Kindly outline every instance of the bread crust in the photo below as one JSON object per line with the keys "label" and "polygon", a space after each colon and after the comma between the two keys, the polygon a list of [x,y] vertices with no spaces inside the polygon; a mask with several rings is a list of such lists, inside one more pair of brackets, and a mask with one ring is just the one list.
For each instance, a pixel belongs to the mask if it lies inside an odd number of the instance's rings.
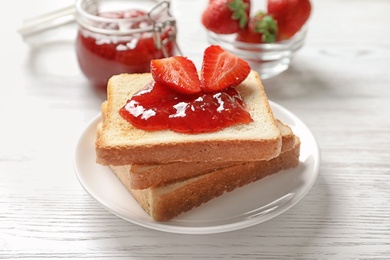
{"label": "bread crust", "polygon": [[222,169],[202,176],[197,180],[174,191],[160,196],[154,203],[153,218],[158,221],[166,221],[203,204],[213,199],[222,195],[226,192],[230,192],[238,188],[259,180],[283,170],[297,166],[299,159],[299,145],[275,158],[268,161],[256,162],[249,162]]}
{"label": "bread crust", "polygon": [[172,143],[168,144],[164,143],[148,146],[142,146],[134,147],[130,146],[112,147],[101,148],[96,150],[97,158],[97,163],[104,165],[148,164],[160,164],[170,162],[185,162],[210,161],[257,161],[260,159],[271,159],[280,154],[281,148],[280,137],[267,140],[244,140],[226,141],[214,140],[199,142]]}
{"label": "bread crust", "polygon": [[[242,163],[239,161],[225,162],[227,161],[207,162],[200,161],[198,162],[183,162],[149,165],[132,165],[128,167],[131,175],[131,187],[134,189],[143,189],[151,187],[158,187],[162,186],[204,174],[214,170],[220,169],[226,167],[230,167]],[[282,134],[282,145],[281,152],[284,152],[293,148],[295,144],[295,137],[291,128],[283,123],[279,120],[277,120],[277,124]]]}
{"label": "bread crust", "polygon": [[183,181],[183,185],[172,184],[167,186],[139,190],[131,188],[129,177],[130,175],[123,166],[111,166],[113,171],[123,183],[126,188],[136,199],[146,212],[148,212],[153,219],[157,221],[167,221],[181,214],[199,206],[213,199],[238,188],[259,180],[283,170],[298,166],[299,161],[300,149],[300,142],[298,137],[295,137],[295,146],[291,149],[268,161],[246,162],[236,165],[216,170],[206,174]]}

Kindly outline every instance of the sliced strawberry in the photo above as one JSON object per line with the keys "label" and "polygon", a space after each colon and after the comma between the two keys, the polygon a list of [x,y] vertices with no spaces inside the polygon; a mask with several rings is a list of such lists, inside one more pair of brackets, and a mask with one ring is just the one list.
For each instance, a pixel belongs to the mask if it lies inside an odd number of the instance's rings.
{"label": "sliced strawberry", "polygon": [[255,16],[251,17],[246,29],[241,31],[237,35],[236,40],[238,41],[257,44],[260,43],[271,43],[276,41],[276,39],[278,28],[277,23],[272,16],[266,15],[262,12],[258,12]]}
{"label": "sliced strawberry", "polygon": [[250,0],[210,0],[206,8],[202,14],[201,21],[205,28],[215,33],[222,34],[228,34],[235,33],[242,29],[246,27],[248,19],[250,12]]}
{"label": "sliced strawberry", "polygon": [[244,60],[231,53],[224,50],[219,46],[213,45],[207,48],[204,53],[203,62],[201,72],[201,80],[202,88],[204,92],[209,92],[218,91],[232,86],[234,87],[240,84],[247,77],[251,70],[249,64]]}
{"label": "sliced strawberry", "polygon": [[192,94],[197,93],[201,91],[200,80],[194,63],[190,60],[185,57],[181,56],[176,56],[167,58],[152,60],[150,68],[151,69],[151,73],[155,81],[163,84],[181,93],[186,94]]}

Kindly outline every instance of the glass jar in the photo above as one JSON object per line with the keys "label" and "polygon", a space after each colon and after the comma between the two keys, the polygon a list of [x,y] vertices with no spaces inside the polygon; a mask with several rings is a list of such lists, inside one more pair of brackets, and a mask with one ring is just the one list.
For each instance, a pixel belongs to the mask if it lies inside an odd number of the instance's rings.
{"label": "glass jar", "polygon": [[76,42],[76,50],[79,66],[83,73],[88,79],[92,85],[100,89],[106,89],[107,81],[111,76],[122,73],[144,73],[150,71],[150,60],[173,56],[180,51],[176,43],[176,22],[170,11],[170,1],[134,0],[76,0],[76,17],[79,27]]}

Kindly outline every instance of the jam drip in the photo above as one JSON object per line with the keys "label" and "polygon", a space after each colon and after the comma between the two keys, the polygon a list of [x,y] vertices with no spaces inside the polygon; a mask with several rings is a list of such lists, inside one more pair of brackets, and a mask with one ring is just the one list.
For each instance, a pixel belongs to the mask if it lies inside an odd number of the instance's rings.
{"label": "jam drip", "polygon": [[177,132],[192,134],[208,132],[214,132],[230,126],[253,121],[250,115],[245,109],[244,103],[240,95],[236,89],[231,87],[218,92],[208,93],[201,93],[192,95],[180,94],[157,82],[150,82],[146,88],[137,93],[121,108],[119,112],[122,117],[136,127],[145,130],[163,130],[168,129]]}

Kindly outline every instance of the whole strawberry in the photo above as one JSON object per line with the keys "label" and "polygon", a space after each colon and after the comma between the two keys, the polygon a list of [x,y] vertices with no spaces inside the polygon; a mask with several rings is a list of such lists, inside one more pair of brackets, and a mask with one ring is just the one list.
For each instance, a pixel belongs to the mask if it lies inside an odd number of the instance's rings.
{"label": "whole strawberry", "polygon": [[247,25],[250,12],[250,0],[209,0],[208,5],[204,11],[201,18],[202,23],[205,27],[207,29],[215,33],[222,34],[230,34],[235,33],[242,29],[244,29]]}
{"label": "whole strawberry", "polygon": [[306,22],[310,16],[311,10],[311,5],[310,0],[267,0],[267,13],[273,17],[277,21],[278,27],[278,32],[277,41],[284,40],[291,38],[294,34],[298,32]]}
{"label": "whole strawberry", "polygon": [[265,14],[263,12],[259,12],[254,16],[250,18],[248,25],[246,29],[240,31],[237,35],[236,40],[242,42],[259,44],[260,43],[272,43],[276,41],[277,34],[278,30],[277,24],[273,17]]}

